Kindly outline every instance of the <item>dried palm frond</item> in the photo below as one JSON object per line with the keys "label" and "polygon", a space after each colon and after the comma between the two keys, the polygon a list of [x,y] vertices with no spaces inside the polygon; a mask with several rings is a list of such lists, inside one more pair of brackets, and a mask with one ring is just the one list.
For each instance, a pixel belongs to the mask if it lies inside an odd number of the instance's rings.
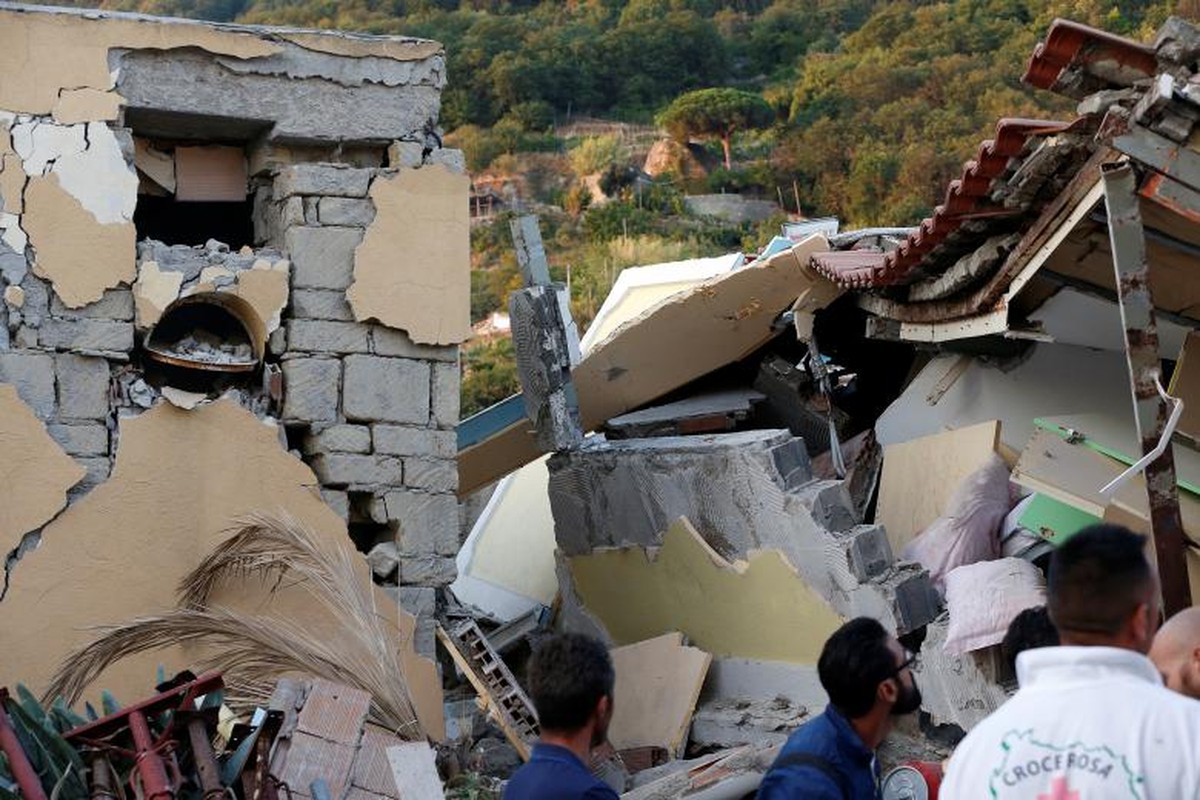
{"label": "dried palm frond", "polygon": [[[372,584],[364,578],[351,549],[324,546],[315,534],[294,520],[255,515],[242,519],[232,536],[214,549],[179,585],[180,608],[162,615],[146,617],[105,629],[98,639],[66,658],[47,691],[48,698],[60,693],[71,703],[111,664],[127,655],[183,643],[205,644],[214,655],[199,666],[223,671],[229,698],[260,702],[269,696],[274,679],[298,671],[358,688],[372,696],[370,720],[404,738],[419,739],[423,736],[408,690],[397,648],[403,644],[398,628],[377,611]],[[328,642],[296,622],[275,616],[258,616],[209,605],[216,588],[232,579],[249,577],[276,578],[275,590],[290,578],[320,602],[340,632],[336,642]]]}

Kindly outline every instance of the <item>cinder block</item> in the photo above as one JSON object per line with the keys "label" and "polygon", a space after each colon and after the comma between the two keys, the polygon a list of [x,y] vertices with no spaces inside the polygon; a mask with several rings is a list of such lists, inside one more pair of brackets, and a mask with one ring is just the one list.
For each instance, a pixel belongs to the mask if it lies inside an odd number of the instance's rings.
{"label": "cinder block", "polygon": [[285,246],[293,265],[293,288],[337,289],[343,290],[351,284],[353,277],[354,251],[363,238],[363,229],[342,227],[291,227],[285,233]]}
{"label": "cinder block", "polygon": [[403,456],[431,456],[443,458],[455,458],[457,454],[457,437],[454,430],[437,430],[421,427],[409,427],[379,424],[372,426],[372,441],[375,452]]}
{"label": "cinder block", "polygon": [[101,424],[51,424],[46,427],[49,434],[63,449],[67,454],[74,456],[106,456],[108,452],[108,431],[106,426]]}
{"label": "cinder block", "polygon": [[426,490],[432,492],[457,492],[458,474],[456,461],[444,459],[405,458],[405,485],[409,487]]}
{"label": "cinder block", "polygon": [[845,482],[836,480],[812,481],[800,488],[795,496],[810,513],[815,522],[829,531],[846,531],[853,527],[858,521],[855,514],[853,502],[846,487]]}
{"label": "cinder block", "polygon": [[341,363],[335,359],[300,358],[283,361],[284,390],[283,419],[289,421],[332,422],[337,420],[341,370]]}
{"label": "cinder block", "polygon": [[460,545],[457,506],[457,498],[452,494],[434,494],[406,489],[390,490],[384,497],[384,509],[389,522],[393,522],[399,525],[398,545],[401,555],[435,555],[452,556],[458,552]]}
{"label": "cinder block", "polygon": [[437,606],[437,594],[435,589],[426,587],[400,587],[397,594],[399,604],[409,613],[418,617],[431,617],[435,614]]}
{"label": "cinder block", "polygon": [[274,196],[277,201],[296,195],[320,195],[350,197],[366,197],[372,173],[368,170],[333,164],[294,164],[281,168],[274,181]]}
{"label": "cinder block", "polygon": [[350,355],[345,360],[345,378],[343,396],[343,408],[347,419],[355,421],[373,421],[426,424],[429,416],[430,365],[424,362],[362,355]]}
{"label": "cinder block", "polygon": [[371,432],[367,426],[359,425],[340,424],[321,429],[306,437],[303,450],[308,453],[324,453],[335,452],[364,454],[371,452]]}
{"label": "cinder block", "polygon": [[14,386],[21,400],[27,404],[40,419],[47,420],[55,416],[55,402],[54,360],[51,355],[39,353],[11,352],[0,353],[0,381]]}
{"label": "cinder block", "polygon": [[360,323],[319,320],[294,319],[287,322],[287,342],[289,350],[295,352],[334,353],[369,353],[369,326]]}
{"label": "cinder block", "polygon": [[341,486],[403,486],[403,462],[397,458],[383,456],[331,453],[316,455],[311,462],[312,469],[322,484],[336,487]]}
{"label": "cinder block", "polygon": [[318,202],[318,220],[323,225],[366,227],[372,223],[375,217],[375,210],[371,200],[339,197],[321,197]]}
{"label": "cinder block", "polygon": [[133,323],[103,319],[81,319],[75,320],[47,319],[39,329],[39,343],[44,347],[62,350],[77,350],[120,352],[131,352],[134,344]]}
{"label": "cinder block", "polygon": [[438,428],[454,429],[459,422],[461,397],[460,388],[460,372],[458,363],[440,363],[432,366],[432,385],[431,389],[432,421]]}
{"label": "cinder block", "polygon": [[59,410],[60,417],[77,419],[101,419],[109,414],[110,372],[108,362],[105,358],[81,356],[66,353],[55,356]]}
{"label": "cinder block", "polygon": [[786,492],[795,489],[812,480],[811,462],[803,439],[793,438],[788,441],[772,448],[770,452],[778,474],[777,482]]}
{"label": "cinder block", "polygon": [[394,168],[416,168],[422,165],[424,145],[420,142],[402,141],[397,140],[388,147],[388,166]]}
{"label": "cinder block", "polygon": [[55,294],[50,299],[50,314],[55,317],[66,319],[105,319],[121,321],[132,321],[134,317],[134,300],[132,291],[127,288],[113,288],[105,291],[101,299],[79,308],[67,308]]}
{"label": "cinder block", "polygon": [[349,517],[349,502],[347,492],[339,490],[322,487],[320,491],[321,496],[325,503],[339,515],[343,520],[348,521]]}
{"label": "cinder block", "polygon": [[390,356],[435,361],[458,362],[458,347],[454,345],[446,346],[423,345],[414,343],[404,331],[376,324],[372,329],[373,353],[382,356]]}
{"label": "cinder block", "polygon": [[332,290],[297,289],[291,294],[292,315],[296,318],[343,321],[354,321],[353,314],[343,292]]}
{"label": "cinder block", "polygon": [[431,165],[435,164],[439,164],[443,165],[455,173],[466,174],[466,165],[464,153],[460,150],[448,148],[435,148],[425,159],[426,163]]}
{"label": "cinder block", "polygon": [[402,557],[399,569],[399,582],[403,585],[430,586],[434,587],[447,585],[453,582],[457,576],[456,564],[454,557],[424,556]]}
{"label": "cinder block", "polygon": [[894,559],[885,530],[881,525],[856,525],[843,532],[835,534],[846,555],[848,565],[852,574],[861,582],[865,582],[886,572],[891,566]]}

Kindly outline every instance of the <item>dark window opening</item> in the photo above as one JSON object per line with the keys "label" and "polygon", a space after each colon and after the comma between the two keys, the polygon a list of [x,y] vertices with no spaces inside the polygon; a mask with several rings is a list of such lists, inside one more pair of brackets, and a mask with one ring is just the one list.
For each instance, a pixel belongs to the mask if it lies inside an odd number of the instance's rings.
{"label": "dark window opening", "polygon": [[254,246],[253,201],[249,197],[243,202],[180,202],[173,197],[142,194],[138,198],[134,219],[138,240],[149,238],[173,245],[181,244],[191,246],[204,245],[210,238],[225,243],[234,251],[248,245]]}

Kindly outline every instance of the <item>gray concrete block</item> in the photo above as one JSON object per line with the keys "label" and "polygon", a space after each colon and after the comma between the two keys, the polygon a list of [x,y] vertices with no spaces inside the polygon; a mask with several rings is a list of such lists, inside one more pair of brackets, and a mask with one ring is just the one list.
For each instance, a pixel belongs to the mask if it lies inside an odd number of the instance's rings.
{"label": "gray concrete block", "polygon": [[38,348],[38,340],[37,329],[26,325],[21,325],[13,337],[12,346],[18,349],[29,350]]}
{"label": "gray concrete block", "polygon": [[388,147],[388,166],[392,168],[417,168],[422,165],[424,145],[420,142],[408,141],[395,141]]}
{"label": "gray concrete block", "polygon": [[320,320],[294,319],[286,322],[288,350],[297,352],[332,353],[368,353],[370,348],[369,341],[369,326],[361,323]]}
{"label": "gray concrete block", "polygon": [[318,202],[318,219],[321,225],[368,227],[374,220],[376,212],[373,203],[367,199],[335,197],[321,197]]}
{"label": "gray concrete block", "polygon": [[780,487],[786,490],[796,489],[812,479],[811,462],[806,446],[802,438],[793,438],[778,445],[771,449],[771,454],[777,472],[776,481]]}
{"label": "gray concrete block", "polygon": [[109,365],[106,359],[61,353],[55,357],[59,411],[61,417],[77,419],[101,419],[109,414],[110,374]]}
{"label": "gray concrete block", "polygon": [[401,585],[430,586],[434,587],[447,585],[453,582],[457,576],[456,564],[454,557],[424,556],[403,557],[400,564],[398,578]]}
{"label": "gray concrete block", "polygon": [[73,493],[84,493],[107,480],[111,469],[111,463],[108,457],[81,457],[74,460],[85,468],[86,472],[82,480],[72,488]]}
{"label": "gray concrete block", "polygon": [[403,486],[403,462],[398,458],[382,456],[351,454],[331,453],[318,455],[312,458],[310,465],[322,484],[336,487],[341,486]]}
{"label": "gray concrete block", "polygon": [[307,436],[303,444],[305,453],[323,453],[332,452],[355,453],[369,453],[371,449],[371,431],[366,425],[339,424],[321,429]]}
{"label": "gray concrete block", "polygon": [[131,352],[134,345],[134,328],[132,323],[102,319],[81,319],[75,320],[47,319],[39,329],[39,343],[44,347],[62,350],[80,350],[114,352]]}
{"label": "gray concrete block", "polygon": [[893,599],[893,609],[899,634],[914,630],[927,624],[936,618],[941,609],[941,599],[933,587],[927,572],[916,564],[900,563],[892,572],[887,575],[881,586],[890,588]]}
{"label": "gray concrete block", "polygon": [[460,150],[449,148],[434,148],[425,159],[426,164],[439,164],[445,166],[455,173],[466,174],[466,163],[464,153]]}
{"label": "gray concrete block", "polygon": [[846,554],[848,567],[855,578],[862,582],[866,582],[877,576],[883,575],[891,566],[894,559],[884,527],[877,525],[857,525],[835,535]]}
{"label": "gray concrete block", "polygon": [[458,363],[441,363],[433,365],[432,370],[431,402],[432,408],[432,422],[440,428],[452,429],[459,423],[461,400],[460,385],[460,372]]}
{"label": "gray concrete block", "polygon": [[291,421],[332,422],[337,420],[340,389],[341,363],[335,359],[300,358],[284,361],[282,365],[284,385],[283,419]]}
{"label": "gray concrete block", "polygon": [[294,288],[337,289],[343,290],[351,284],[353,277],[354,251],[363,238],[363,230],[356,228],[334,227],[290,227],[285,234],[285,248],[292,261],[292,283]]}
{"label": "gray concrete block", "polygon": [[373,353],[377,355],[400,357],[433,361],[458,362],[458,347],[454,345],[446,346],[421,345],[413,342],[404,331],[380,325],[373,325],[372,330]]}
{"label": "gray concrete block", "polygon": [[67,308],[55,294],[50,298],[50,315],[64,319],[107,319],[121,321],[132,321],[134,317],[134,300],[132,290],[123,287],[106,290],[100,300],[78,308]]}
{"label": "gray concrete block", "polygon": [[50,306],[50,293],[47,285],[34,275],[30,273],[19,283],[24,293],[24,301],[21,307],[21,313],[24,324],[33,328],[39,328],[49,314]]}
{"label": "gray concrete block", "polygon": [[21,284],[28,272],[28,263],[22,253],[17,253],[0,242],[0,277],[10,285],[17,285]]}
{"label": "gray concrete block", "polygon": [[298,196],[293,196],[287,198],[278,204],[279,226],[281,230],[285,230],[290,227],[296,225],[305,225],[304,203],[302,198]]}
{"label": "gray concrete block", "polygon": [[811,481],[796,492],[796,499],[805,507],[816,522],[829,531],[846,531],[853,527],[857,521],[852,500],[844,482],[839,480]]}
{"label": "gray concrete block", "polygon": [[49,434],[63,449],[67,454],[74,456],[106,456],[108,452],[109,437],[107,427],[101,424],[49,424],[47,428]]}
{"label": "gray concrete block", "polygon": [[435,589],[426,587],[400,587],[397,596],[398,602],[408,613],[418,617],[431,617],[435,614],[437,607],[437,593]]}
{"label": "gray concrete block", "polygon": [[343,407],[346,417],[351,420],[426,424],[429,416],[430,365],[426,363],[411,360],[360,355],[350,355],[345,360],[345,376],[343,396]]}
{"label": "gray concrete block", "polygon": [[334,290],[296,289],[291,295],[292,316],[297,318],[342,321],[354,321],[353,313],[346,299],[344,292]]}
{"label": "gray concrete block", "polygon": [[375,577],[381,579],[387,579],[397,570],[400,560],[399,550],[394,542],[380,542],[371,548],[366,557],[368,563]]}
{"label": "gray concrete block", "polygon": [[434,494],[406,489],[397,489],[388,492],[383,499],[384,512],[388,521],[398,524],[398,545],[402,555],[427,555],[432,554],[451,556],[457,553],[461,543],[457,515],[457,498],[452,494]]}
{"label": "gray concrete block", "polygon": [[274,196],[277,201],[299,195],[312,195],[366,198],[372,174],[371,170],[354,168],[344,165],[323,163],[325,164],[294,164],[282,168],[276,176],[274,182]]}
{"label": "gray concrete block", "polygon": [[304,220],[305,224],[311,226],[316,226],[320,224],[318,202],[320,198],[314,196],[302,197]]}
{"label": "gray concrete block", "polygon": [[458,481],[457,461],[445,459],[405,458],[405,486],[435,492],[456,492]]}
{"label": "gray concrete block", "polygon": [[321,496],[325,503],[339,515],[344,521],[348,521],[349,517],[349,501],[347,492],[339,490],[322,487],[320,491]]}
{"label": "gray concrete block", "polygon": [[21,400],[27,404],[40,419],[47,420],[55,416],[56,397],[54,375],[54,359],[50,354],[9,351],[0,353],[0,381],[14,386]]}
{"label": "gray concrete block", "polygon": [[443,458],[455,458],[457,454],[457,434],[451,430],[436,430],[420,427],[410,427],[378,424],[372,426],[372,441],[375,452],[403,456],[431,456]]}

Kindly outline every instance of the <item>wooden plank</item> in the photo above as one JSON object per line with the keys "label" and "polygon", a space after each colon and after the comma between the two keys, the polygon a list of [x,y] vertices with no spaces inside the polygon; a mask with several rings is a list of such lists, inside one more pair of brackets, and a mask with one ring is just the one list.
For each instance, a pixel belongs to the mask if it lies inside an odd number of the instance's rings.
{"label": "wooden plank", "polygon": [[875,522],[884,525],[894,553],[900,553],[903,547],[943,514],[954,492],[962,480],[985,464],[999,446],[1000,422],[992,421],[886,446]]}
{"label": "wooden plank", "polygon": [[678,759],[683,756],[693,713],[712,659],[711,655],[697,648],[683,645],[683,635],[676,632],[611,650],[615,674],[614,713],[608,737],[618,750],[646,747],[662,747]]}
{"label": "wooden plank", "polygon": [[[801,297],[803,308],[809,311],[825,306],[841,294],[840,289],[808,267],[811,254],[829,250],[825,237],[814,236],[760,264],[720,275],[664,300],[642,315],[622,325],[572,371],[584,431],[592,430],[611,418],[643,406],[672,391],[723,366],[744,358],[777,335],[772,323]],[[528,425],[513,425],[496,436],[459,453],[459,495],[465,495],[537,458],[540,454]]]}

